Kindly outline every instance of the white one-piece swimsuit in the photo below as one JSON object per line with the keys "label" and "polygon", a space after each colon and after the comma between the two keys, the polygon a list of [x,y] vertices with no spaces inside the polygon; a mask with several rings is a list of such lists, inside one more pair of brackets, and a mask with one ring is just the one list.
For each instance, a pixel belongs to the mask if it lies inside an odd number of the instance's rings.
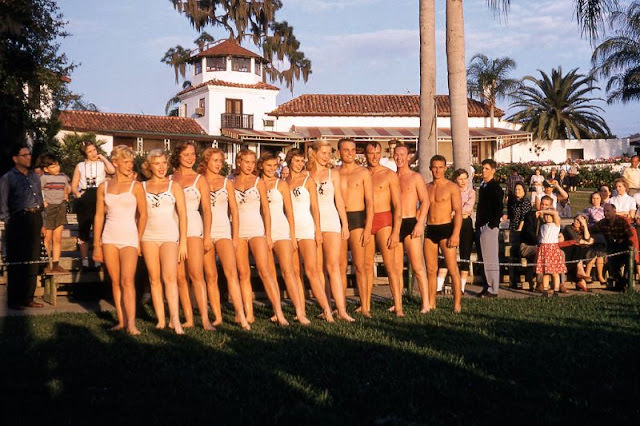
{"label": "white one-piece swimsuit", "polygon": [[319,211],[321,232],[332,232],[341,233],[341,224],[338,212],[335,203],[334,197],[335,189],[332,182],[331,175],[331,169],[329,169],[327,179],[321,182],[316,184],[318,196],[318,205]]}
{"label": "white one-piece swimsuit", "polygon": [[294,220],[295,234],[297,240],[303,240],[308,239],[313,240],[315,237],[315,225],[310,207],[310,194],[306,187],[307,180],[310,178],[308,172],[302,184],[302,185],[291,190]]}
{"label": "white one-piece swimsuit", "polygon": [[281,193],[277,188],[280,179],[276,179],[274,188],[268,190],[267,193],[269,204],[271,220],[271,238],[273,242],[281,240],[290,240],[290,229],[288,220],[284,212],[284,208],[283,197]]}
{"label": "white one-piece swimsuit", "polygon": [[225,178],[223,185],[221,188],[215,191],[210,191],[210,199],[212,214],[211,237],[214,242],[221,239],[231,239],[231,225],[228,214],[228,203],[227,178]]}
{"label": "white one-piece swimsuit", "polygon": [[175,209],[176,199],[172,192],[172,180],[170,180],[166,191],[159,193],[151,193],[147,191],[146,185],[147,181],[143,182],[143,186],[145,190],[148,216],[145,230],[141,240],[151,242],[178,242],[179,238],[179,227],[177,214]]}
{"label": "white one-piece swimsuit", "polygon": [[238,205],[239,227],[239,238],[248,239],[265,236],[265,232],[263,220],[260,212],[261,210],[260,195],[257,185],[259,178],[256,178],[254,185],[244,191],[242,191],[236,188],[235,191],[236,200]]}
{"label": "white one-piece swimsuit", "polygon": [[198,174],[193,183],[189,186],[184,188],[185,199],[187,215],[187,237],[196,237],[203,238],[203,222],[199,211],[201,195],[197,185],[200,175]]}
{"label": "white one-piece swimsuit", "polygon": [[132,191],[136,181],[132,181],[129,191],[117,194],[112,194],[107,192],[108,181],[104,181],[104,201],[106,208],[106,219],[102,235],[102,243],[115,245],[119,249],[126,247],[139,248],[138,231],[136,223],[136,217],[137,201]]}

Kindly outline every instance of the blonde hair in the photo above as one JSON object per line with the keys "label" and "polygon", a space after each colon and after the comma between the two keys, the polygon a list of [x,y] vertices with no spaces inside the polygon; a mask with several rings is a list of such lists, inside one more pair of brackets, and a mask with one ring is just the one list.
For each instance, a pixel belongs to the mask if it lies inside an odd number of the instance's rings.
{"label": "blonde hair", "polygon": [[163,157],[167,158],[166,154],[163,150],[159,149],[153,149],[146,156],[144,161],[141,166],[141,173],[148,179],[152,178],[152,174],[150,168],[150,163],[154,158]]}
{"label": "blonde hair", "polygon": [[113,148],[111,154],[111,160],[116,161],[123,158],[126,159],[131,159],[135,157],[134,151],[126,145],[118,145]]}
{"label": "blonde hair", "polygon": [[[257,158],[257,154],[253,151],[247,148],[244,148],[239,151],[236,155],[236,169],[234,172],[235,175],[239,175],[240,173],[239,169],[240,163],[245,156],[252,155]],[[255,167],[252,173],[257,176],[257,167]]]}
{"label": "blonde hair", "polygon": [[204,175],[207,169],[209,161],[214,154],[218,154],[222,155],[223,161],[225,160],[226,156],[225,152],[219,148],[208,147],[202,152],[201,156],[201,160],[196,169],[197,173]]}
{"label": "blonde hair", "polygon": [[[316,155],[320,148],[327,146],[331,147],[331,145],[327,140],[319,139],[312,143],[308,151],[308,155],[307,170],[315,170],[317,166],[317,160]],[[332,167],[331,163],[327,163],[327,167]]]}

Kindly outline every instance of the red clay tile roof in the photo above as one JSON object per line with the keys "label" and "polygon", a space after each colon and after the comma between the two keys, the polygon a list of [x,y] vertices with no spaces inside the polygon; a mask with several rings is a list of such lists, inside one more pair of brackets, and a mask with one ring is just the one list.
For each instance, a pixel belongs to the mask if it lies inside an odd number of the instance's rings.
{"label": "red clay tile roof", "polygon": [[242,47],[234,40],[225,39],[190,58],[203,57],[236,56],[239,57],[257,58],[266,63],[266,60],[259,55],[249,50]]}
{"label": "red clay tile roof", "polygon": [[[315,94],[311,95],[302,95],[281,105],[269,114],[276,116],[419,116],[420,110],[420,99],[418,95],[348,95]],[[489,107],[475,100],[468,99],[468,105],[469,117],[489,117]],[[436,95],[436,101],[438,117],[450,117],[449,97],[445,95]],[[496,107],[494,116],[499,117],[504,115],[503,111]]]}
{"label": "red clay tile roof", "polygon": [[273,90],[279,91],[280,89],[276,86],[267,83],[261,82],[254,84],[247,84],[228,82],[221,80],[213,79],[195,86],[190,87],[179,92],[177,95],[178,96],[208,85],[216,86],[220,86],[242,88]]}
{"label": "red clay tile roof", "polygon": [[203,128],[194,120],[190,118],[180,117],[114,113],[66,110],[60,112],[59,118],[62,130],[83,131],[102,133],[113,133],[120,132],[169,135],[207,135]]}

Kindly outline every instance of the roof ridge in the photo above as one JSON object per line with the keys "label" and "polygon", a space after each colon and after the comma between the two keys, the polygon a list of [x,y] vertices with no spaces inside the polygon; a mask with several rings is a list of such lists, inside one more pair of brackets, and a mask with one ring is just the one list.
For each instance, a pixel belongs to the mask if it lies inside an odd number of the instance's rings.
{"label": "roof ridge", "polygon": [[79,114],[105,115],[119,116],[138,117],[148,117],[166,119],[177,119],[179,120],[190,119],[189,117],[167,116],[161,115],[147,114],[125,113],[113,112],[95,111],[73,110],[61,110],[60,112]]}

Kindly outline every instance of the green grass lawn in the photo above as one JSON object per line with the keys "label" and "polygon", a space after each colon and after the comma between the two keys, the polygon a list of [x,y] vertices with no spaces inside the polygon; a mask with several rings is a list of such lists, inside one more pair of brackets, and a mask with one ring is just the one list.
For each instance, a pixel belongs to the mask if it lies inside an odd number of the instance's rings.
{"label": "green grass lawn", "polygon": [[[440,309],[426,316],[417,315],[418,303],[407,301],[407,318],[395,320],[380,303],[374,307],[375,319],[348,324],[342,322],[332,325],[317,321],[307,328],[295,325],[283,330],[265,320],[270,311],[258,309],[258,321],[250,333],[228,323],[209,334],[197,328],[180,337],[167,330],[155,330],[147,307],[138,323],[144,334],[136,338],[106,330],[113,322],[112,313],[72,314],[32,317],[11,317],[0,319],[1,372],[4,410],[3,424],[98,424],[255,424],[502,424],[637,424],[640,419],[640,379],[638,358],[640,354],[640,295],[620,295],[578,297],[483,300],[465,298],[463,315],[451,314],[451,299],[439,299]],[[8,406],[19,412],[10,414]],[[311,307],[310,314],[320,313]]]}

